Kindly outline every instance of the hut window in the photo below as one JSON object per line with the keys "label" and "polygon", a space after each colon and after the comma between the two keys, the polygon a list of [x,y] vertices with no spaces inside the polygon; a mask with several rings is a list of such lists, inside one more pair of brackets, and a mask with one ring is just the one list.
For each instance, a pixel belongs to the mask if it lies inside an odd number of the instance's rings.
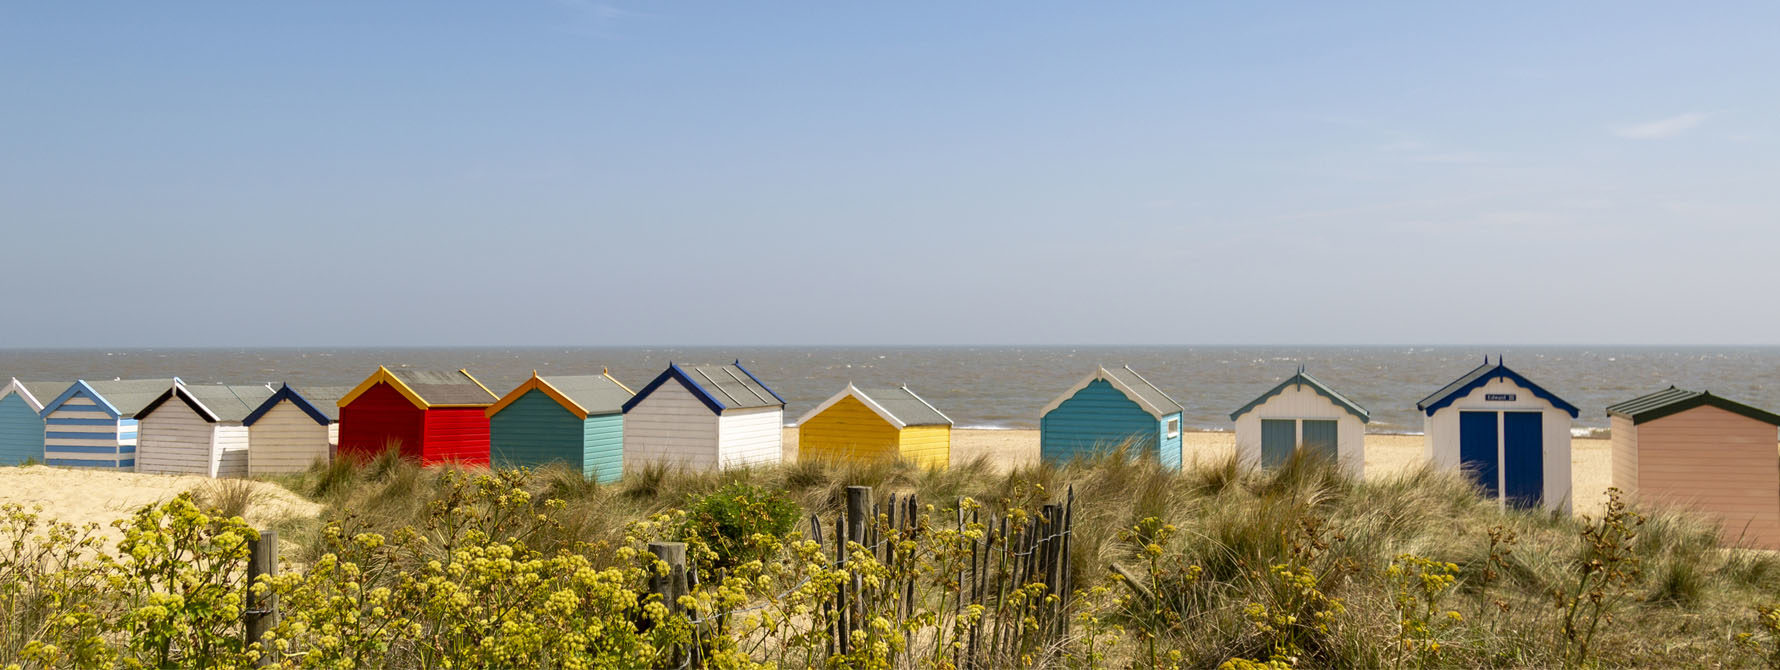
{"label": "hut window", "polygon": [[1166,437],[1171,438],[1179,436],[1180,432],[1180,418],[1169,418],[1166,423]]}

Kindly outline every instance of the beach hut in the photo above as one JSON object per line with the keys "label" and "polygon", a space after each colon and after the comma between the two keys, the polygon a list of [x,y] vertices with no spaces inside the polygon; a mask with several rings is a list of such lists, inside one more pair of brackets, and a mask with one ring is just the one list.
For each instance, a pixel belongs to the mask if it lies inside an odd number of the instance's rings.
{"label": "beach hut", "polygon": [[176,378],[169,388],[141,409],[136,416],[139,424],[136,471],[153,474],[195,474],[212,477],[243,477],[248,475],[249,430],[243,423],[246,417],[275,392],[269,385],[187,384]]}
{"label": "beach hut", "polygon": [[1780,465],[1776,459],[1776,427],[1780,425],[1780,416],[1708,393],[1670,388],[1607,407],[1611,424],[1612,484],[1642,502],[1680,505],[1717,518],[1721,523],[1721,539],[1725,544],[1780,550]]}
{"label": "beach hut", "polygon": [[172,386],[173,379],[148,380],[76,381],[45,405],[41,413],[45,423],[44,462],[49,465],[133,470],[136,464],[138,433],[137,412]]}
{"label": "beach hut", "polygon": [[805,414],[798,422],[798,458],[815,457],[837,460],[865,461],[906,459],[922,467],[949,465],[952,420],[905,386],[862,389],[850,383],[847,387]]}
{"label": "beach hut", "polygon": [[330,463],[338,434],[338,400],[352,389],[345,387],[293,387],[285,384],[253,410],[242,422],[249,430],[248,471],[253,476],[304,471],[316,462]]}
{"label": "beach hut", "polygon": [[1044,461],[1061,462],[1128,443],[1136,454],[1156,454],[1165,467],[1181,468],[1181,405],[1127,365],[1112,369],[1100,367],[1050,402],[1041,412],[1040,456]]}
{"label": "beach hut", "polygon": [[463,368],[453,372],[380,368],[340,399],[338,455],[366,459],[394,446],[406,457],[427,464],[450,462],[487,465],[489,457],[489,425],[485,409],[499,399]]}
{"label": "beach hut", "polygon": [[1300,448],[1319,454],[1355,477],[1361,475],[1364,467],[1364,431],[1369,419],[1368,411],[1307,373],[1301,366],[1295,374],[1230,414],[1235,424],[1236,453],[1243,462],[1264,467],[1274,467],[1284,463]]}
{"label": "beach hut", "polygon": [[1580,410],[1501,363],[1490,364],[1486,356],[1483,364],[1419,402],[1417,408],[1424,413],[1425,455],[1436,467],[1450,469],[1463,468],[1490,497],[1512,506],[1527,508],[1540,506],[1569,513],[1572,500],[1571,467],[1571,427]]}
{"label": "beach hut", "polygon": [[0,466],[14,466],[30,461],[41,462],[44,458],[45,430],[42,414],[43,402],[67,387],[67,383],[41,382],[23,382],[13,377],[6,386],[0,388]]}
{"label": "beach hut", "polygon": [[649,463],[662,463],[696,469],[708,469],[776,463],[782,459],[784,401],[738,362],[728,365],[694,366],[671,365],[624,404],[623,448],[626,468]]}
{"label": "beach hut", "polygon": [[620,479],[623,468],[624,403],[634,396],[633,391],[604,371],[598,375],[540,377],[535,370],[528,379],[485,410],[490,425],[491,463],[500,468],[537,467],[553,463],[564,463],[580,471],[584,477],[606,484]]}

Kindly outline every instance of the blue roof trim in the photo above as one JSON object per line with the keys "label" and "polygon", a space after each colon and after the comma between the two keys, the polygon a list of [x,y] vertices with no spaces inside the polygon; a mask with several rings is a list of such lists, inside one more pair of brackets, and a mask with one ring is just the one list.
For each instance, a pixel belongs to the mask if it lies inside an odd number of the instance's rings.
{"label": "blue roof trim", "polygon": [[283,383],[278,391],[249,414],[243,421],[243,426],[251,426],[267,413],[281,401],[288,400],[295,406],[323,426],[327,426],[330,422],[326,415],[315,408],[312,403],[302,396],[287,383]]}
{"label": "blue roof trim", "polygon": [[1459,398],[1497,378],[1505,378],[1558,408],[1564,410],[1574,418],[1578,418],[1581,412],[1578,408],[1498,362],[1493,368],[1487,366],[1471,372],[1461,379],[1469,378],[1467,382],[1456,386],[1437,397],[1431,397],[1418,404],[1418,408],[1425,412],[1426,416],[1431,416],[1438,410],[1451,404]]}
{"label": "blue roof trim", "polygon": [[738,369],[743,371],[752,380],[759,385],[780,402],[781,405],[787,404],[784,398],[778,394],[743,366],[737,358],[734,364]]}
{"label": "blue roof trim", "polygon": [[114,418],[121,418],[121,413],[104,398],[82,380],[76,380],[71,386],[62,393],[52,403],[46,403],[40,413],[41,416],[46,418],[63,404],[77,394],[83,391],[96,402],[96,406]]}
{"label": "blue roof trim", "polygon": [[662,385],[671,379],[677,380],[703,402],[714,413],[721,413],[726,406],[688,376],[677,364],[670,363],[669,367],[639,391],[622,406],[622,411],[627,414],[637,405]]}

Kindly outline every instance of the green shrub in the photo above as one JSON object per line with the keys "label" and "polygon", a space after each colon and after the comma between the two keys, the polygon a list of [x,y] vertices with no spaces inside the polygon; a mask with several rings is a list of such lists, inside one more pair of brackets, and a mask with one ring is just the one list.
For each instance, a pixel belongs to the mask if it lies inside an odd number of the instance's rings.
{"label": "green shrub", "polygon": [[783,493],[746,483],[739,482],[727,485],[711,493],[693,497],[689,502],[685,531],[688,539],[702,545],[711,552],[712,567],[724,569],[764,557],[757,535],[781,538],[795,526],[800,514],[799,508]]}

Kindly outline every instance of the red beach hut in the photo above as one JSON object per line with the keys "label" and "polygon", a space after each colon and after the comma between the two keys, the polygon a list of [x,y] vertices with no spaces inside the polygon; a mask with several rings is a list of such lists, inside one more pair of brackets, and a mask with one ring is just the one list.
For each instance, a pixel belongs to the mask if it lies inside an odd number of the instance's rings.
{"label": "red beach hut", "polygon": [[367,459],[391,447],[398,448],[403,456],[426,465],[448,462],[488,464],[490,452],[490,429],[485,409],[500,399],[465,370],[455,372],[401,369],[392,370],[383,366],[340,399],[338,456]]}

